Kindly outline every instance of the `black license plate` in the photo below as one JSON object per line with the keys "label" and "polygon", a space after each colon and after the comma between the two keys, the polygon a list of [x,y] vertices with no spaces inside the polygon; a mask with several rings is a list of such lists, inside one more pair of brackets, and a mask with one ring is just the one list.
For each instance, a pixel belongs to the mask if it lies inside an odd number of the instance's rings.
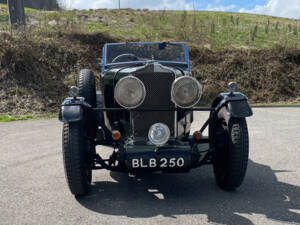
{"label": "black license plate", "polygon": [[163,169],[170,168],[183,168],[186,166],[186,162],[184,158],[183,157],[173,158],[167,158],[161,157],[163,158],[152,158],[145,160],[147,159],[139,158],[135,158],[131,159],[131,167],[132,169],[145,168],[159,168]]}

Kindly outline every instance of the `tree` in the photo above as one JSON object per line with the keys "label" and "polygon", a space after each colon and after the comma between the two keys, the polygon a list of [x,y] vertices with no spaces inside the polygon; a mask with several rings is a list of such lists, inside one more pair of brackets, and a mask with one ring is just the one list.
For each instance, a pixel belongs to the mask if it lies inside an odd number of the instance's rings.
{"label": "tree", "polygon": [[8,0],[9,15],[10,23],[12,26],[13,27],[24,26],[25,24],[25,15],[24,4],[24,0]]}
{"label": "tree", "polygon": [[[59,8],[59,6],[58,1],[54,0],[24,0],[24,7],[39,9],[48,10],[55,10]],[[7,0],[0,0],[0,3],[7,4]],[[64,2],[64,0],[60,0],[59,2]]]}

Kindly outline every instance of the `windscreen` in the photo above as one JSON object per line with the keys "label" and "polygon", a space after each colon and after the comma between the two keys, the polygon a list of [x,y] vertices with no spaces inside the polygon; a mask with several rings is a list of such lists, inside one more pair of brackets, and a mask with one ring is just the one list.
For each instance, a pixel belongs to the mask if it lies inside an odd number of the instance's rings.
{"label": "windscreen", "polygon": [[180,43],[148,43],[150,44],[144,43],[124,43],[120,44],[115,44],[107,45],[106,60],[106,64],[127,62],[140,61],[146,61],[153,60],[158,61],[181,62],[185,62],[185,52],[184,45]]}

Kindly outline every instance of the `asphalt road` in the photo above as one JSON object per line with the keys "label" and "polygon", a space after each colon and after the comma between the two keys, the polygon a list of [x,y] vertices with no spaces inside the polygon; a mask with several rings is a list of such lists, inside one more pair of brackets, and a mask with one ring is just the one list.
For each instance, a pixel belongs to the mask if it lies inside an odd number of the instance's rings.
{"label": "asphalt road", "polygon": [[[211,166],[206,166],[195,170],[187,174],[153,174],[146,177],[130,177],[125,174],[112,173],[108,171],[96,171],[93,178],[94,184],[89,196],[76,200],[70,193],[66,184],[63,169],[61,149],[61,124],[55,119],[4,123],[0,123],[0,224],[118,224],[211,224],[230,224],[234,225],[253,224],[287,224],[291,223],[300,224],[300,108],[264,108],[254,110],[254,116],[248,119],[248,123],[250,139],[250,159],[247,174],[244,183],[237,191],[228,193],[219,189],[215,184]],[[200,127],[208,113],[198,113],[193,128]],[[96,150],[108,151],[100,148]]]}

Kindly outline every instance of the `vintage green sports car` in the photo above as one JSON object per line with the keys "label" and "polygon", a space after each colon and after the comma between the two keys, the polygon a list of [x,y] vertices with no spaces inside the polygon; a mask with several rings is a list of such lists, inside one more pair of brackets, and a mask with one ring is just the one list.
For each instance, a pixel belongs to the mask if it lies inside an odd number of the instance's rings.
{"label": "vintage green sports car", "polygon": [[[128,42],[120,43],[106,44],[103,49],[103,57],[101,61],[101,92],[96,90],[94,74],[91,70],[85,69],[80,72],[76,86],[71,87],[70,92],[71,97],[64,99],[58,119],[63,122],[63,157],[66,179],[71,192],[76,196],[87,195],[92,179],[92,170],[104,169],[134,174],[140,171],[149,172],[187,172],[191,169],[212,163],[217,184],[224,190],[232,190],[240,186],[244,178],[247,167],[249,146],[247,125],[245,118],[252,115],[252,110],[247,99],[243,94],[236,92],[237,86],[236,82],[230,82],[228,93],[221,93],[208,108],[197,107],[202,95],[202,85],[193,77],[186,43],[170,42]],[[191,134],[191,127],[194,117],[194,111],[210,111],[210,116],[201,128]],[[97,145],[111,147],[112,153],[108,159],[101,158],[101,148],[96,150]],[[207,126],[210,132],[208,137],[202,135]]]}

